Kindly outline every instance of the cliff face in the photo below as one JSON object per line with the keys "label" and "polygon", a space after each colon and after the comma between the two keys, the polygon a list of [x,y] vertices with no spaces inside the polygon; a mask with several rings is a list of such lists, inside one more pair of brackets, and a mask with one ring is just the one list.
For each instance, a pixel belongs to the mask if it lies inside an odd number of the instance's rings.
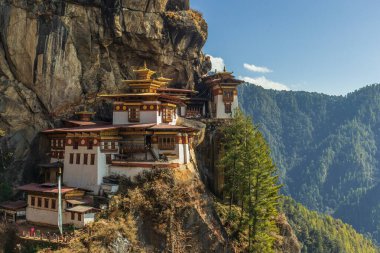
{"label": "cliff face", "polygon": [[0,77],[0,125],[8,134],[6,140],[11,149],[15,150],[14,155],[18,167],[24,167],[37,133],[62,116],[71,114],[75,108],[84,103],[96,103],[96,93],[107,91],[116,91],[120,88],[121,80],[132,77],[133,66],[142,66],[144,61],[157,72],[178,81],[174,85],[188,88],[198,81],[200,64],[203,58],[201,51],[207,37],[207,25],[199,13],[189,10],[189,0],[48,0],[44,1],[14,0],[0,0]]}

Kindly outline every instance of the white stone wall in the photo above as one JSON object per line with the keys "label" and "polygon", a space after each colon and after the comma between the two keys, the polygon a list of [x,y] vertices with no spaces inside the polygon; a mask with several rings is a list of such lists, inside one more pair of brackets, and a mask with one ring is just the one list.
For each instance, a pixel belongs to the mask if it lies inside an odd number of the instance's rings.
{"label": "white stone wall", "polygon": [[[140,118],[139,122],[129,122],[128,117],[128,111],[113,111],[113,125],[130,124],[141,124],[152,123],[159,124],[163,123],[162,117],[162,113],[158,111],[148,111],[140,110]],[[171,125],[175,125],[178,117],[177,110],[178,112],[177,108],[173,108],[172,121],[167,124]],[[183,109],[184,116],[185,114],[185,107],[184,107],[182,108],[181,109],[181,113]]]}
{"label": "white stone wall", "polygon": [[182,163],[181,164],[185,163],[185,159],[184,154],[185,153],[184,146],[183,144],[176,144],[176,150],[178,150],[178,163]]}
{"label": "white stone wall", "polygon": [[221,119],[227,119],[232,118],[234,112],[238,107],[238,99],[237,95],[234,95],[234,98],[232,103],[231,104],[231,112],[233,113],[225,113],[225,104],[223,100],[223,95],[219,94],[219,95],[214,96],[214,101],[216,101],[216,118]]}
{"label": "white stone wall", "polygon": [[[87,148],[86,146],[79,146],[78,149],[73,149],[73,146],[66,146],[65,151],[64,167],[63,180],[63,184],[68,186],[81,188],[90,190],[94,191],[95,194],[98,193],[100,184],[101,184],[103,176],[107,173],[105,161],[105,154],[100,152],[100,146],[94,146],[92,150]],[[81,156],[80,164],[76,164],[76,155],[79,153]],[[91,165],[91,154],[95,154],[95,161],[94,165]],[[88,154],[88,159],[87,166],[84,162],[84,153]],[[70,153],[74,154],[73,164],[70,164]]]}
{"label": "white stone wall", "polygon": [[78,213],[74,213],[74,219],[72,219],[72,212],[66,212],[65,215],[66,224],[71,224],[75,226],[77,228],[81,228],[88,224],[95,221],[95,214],[93,213],[83,213],[79,214],[81,215],[80,220],[78,220]]}
{"label": "white stone wall", "polygon": [[97,179],[97,187],[93,189],[94,193],[99,193],[100,187],[100,186],[103,182],[103,177],[108,176],[108,169],[107,171],[108,166],[106,163],[106,154],[103,153],[99,150],[101,149],[97,147],[98,154],[97,155],[97,168],[98,172]]}
{"label": "white stone wall", "polygon": [[[26,217],[27,221],[37,223],[44,224],[53,225],[57,226],[58,222],[58,199],[56,198],[46,197],[28,194],[28,205],[26,209]],[[67,212],[65,211],[67,202],[63,199],[62,204],[62,211],[63,209],[62,216],[62,223],[65,224],[70,224],[70,220],[68,219],[67,218]],[[56,208],[54,209],[50,209],[51,199],[55,199],[56,201]],[[45,208],[44,205],[44,198],[49,198],[49,208]],[[37,207],[38,199],[37,201],[38,197],[42,199],[42,205],[41,207]],[[35,206],[31,206],[31,196],[35,197]]]}
{"label": "white stone wall", "polygon": [[127,124],[137,124],[154,123],[158,124],[162,123],[162,116],[158,114],[160,113],[157,111],[146,111],[140,110],[140,121],[138,122],[129,122],[128,117],[128,112],[126,111],[114,111],[113,114],[113,123],[114,125]]}
{"label": "white stone wall", "polygon": [[113,124],[116,125],[124,124],[128,124],[128,112],[126,111],[113,111]]}
{"label": "white stone wall", "polygon": [[57,225],[58,223],[58,214],[57,210],[51,210],[39,208],[36,208],[28,206],[26,209],[26,217],[27,221],[37,223],[52,225]]}
{"label": "white stone wall", "polygon": [[138,122],[142,124],[149,123],[154,123],[158,124],[162,123],[162,116],[158,114],[160,113],[157,111],[140,111],[140,122]]}
{"label": "white stone wall", "polygon": [[182,144],[184,149],[184,162],[182,163],[186,164],[190,162],[190,155],[189,144]]}

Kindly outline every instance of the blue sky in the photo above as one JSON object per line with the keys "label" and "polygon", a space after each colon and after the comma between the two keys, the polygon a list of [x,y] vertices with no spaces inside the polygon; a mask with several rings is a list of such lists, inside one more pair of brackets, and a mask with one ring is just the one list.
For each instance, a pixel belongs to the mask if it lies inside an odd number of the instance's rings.
{"label": "blue sky", "polygon": [[191,7],[202,12],[209,26],[209,35],[208,40],[204,48],[204,52],[214,57],[222,58],[228,70],[234,71],[235,75],[247,80],[251,80],[263,86],[284,89],[312,91],[335,95],[343,95],[369,84],[380,83],[380,0],[374,0],[260,0],[190,0]]}

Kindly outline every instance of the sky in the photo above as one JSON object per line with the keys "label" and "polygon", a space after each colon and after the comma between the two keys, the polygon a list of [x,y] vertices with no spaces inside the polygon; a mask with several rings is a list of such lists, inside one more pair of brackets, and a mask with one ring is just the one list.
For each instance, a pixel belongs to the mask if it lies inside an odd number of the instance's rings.
{"label": "sky", "polygon": [[225,64],[228,71],[233,71],[237,77],[264,87],[282,90],[300,90],[314,92],[319,92],[332,95],[344,95],[367,85],[380,82],[380,0],[257,0],[190,0],[191,7],[202,12],[209,26],[208,39],[203,51],[212,57],[214,68],[222,69]]}

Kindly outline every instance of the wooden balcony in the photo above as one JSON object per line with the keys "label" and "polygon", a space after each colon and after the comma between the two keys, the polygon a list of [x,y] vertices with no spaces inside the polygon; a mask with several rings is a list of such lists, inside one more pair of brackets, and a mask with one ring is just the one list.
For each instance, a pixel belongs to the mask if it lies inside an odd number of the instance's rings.
{"label": "wooden balcony", "polygon": [[120,148],[120,154],[137,153],[143,153],[147,152],[149,148],[143,141],[139,142],[133,141],[121,141],[123,142],[119,142]]}

